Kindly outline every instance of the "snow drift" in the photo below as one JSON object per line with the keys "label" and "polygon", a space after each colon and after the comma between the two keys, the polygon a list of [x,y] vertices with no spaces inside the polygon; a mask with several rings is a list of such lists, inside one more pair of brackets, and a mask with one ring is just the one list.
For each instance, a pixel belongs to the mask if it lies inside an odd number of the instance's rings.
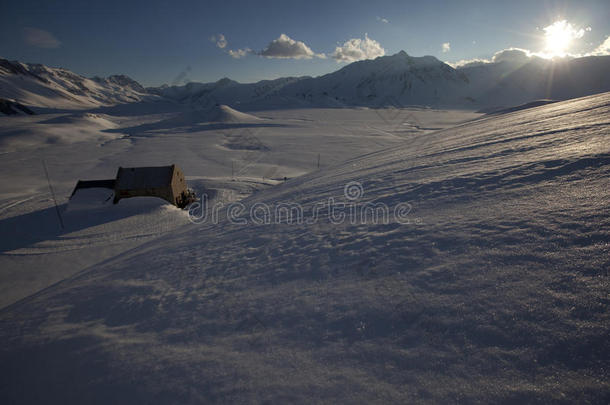
{"label": "snow drift", "polygon": [[112,132],[107,131],[116,129],[117,125],[110,116],[104,114],[82,113],[70,113],[68,114],[50,114],[19,117],[12,117],[8,120],[0,123],[0,151],[6,152],[26,148],[42,148],[49,145],[63,144],[64,145],[82,142],[96,142],[103,143],[125,136],[118,131]]}
{"label": "snow drift", "polygon": [[[175,403],[224,402],[303,402],[315,399],[332,402],[575,402],[606,403],[610,395],[607,374],[610,347],[607,287],[610,229],[610,141],[610,93],[481,119],[454,128],[409,138],[403,145],[356,158],[292,180],[247,198],[236,215],[247,222],[227,220],[186,226],[55,285],[0,312],[0,376],[5,384],[0,393],[2,402],[137,402]],[[327,210],[314,208],[332,198],[337,203],[412,207],[400,213],[402,221],[352,221],[349,212],[339,224]],[[307,220],[317,213],[317,221],[254,222],[250,207],[276,207],[279,203],[297,204]],[[355,185],[357,193],[344,192]]]}
{"label": "snow drift", "polygon": [[171,119],[171,123],[178,125],[186,125],[202,123],[248,123],[261,121],[261,119],[253,115],[241,112],[226,105],[215,105],[205,109],[196,109],[181,113],[174,118]]}

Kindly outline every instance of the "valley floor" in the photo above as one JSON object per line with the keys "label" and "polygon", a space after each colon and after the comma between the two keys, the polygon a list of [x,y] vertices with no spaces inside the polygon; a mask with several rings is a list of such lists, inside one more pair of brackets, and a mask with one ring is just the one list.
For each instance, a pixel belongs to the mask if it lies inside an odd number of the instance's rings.
{"label": "valley floor", "polygon": [[[608,272],[610,261],[610,93],[489,117],[463,112],[419,110],[291,110],[257,114],[265,125],[176,125],[176,117],[132,117],[120,122],[109,117],[77,117],[105,127],[99,140],[83,129],[87,142],[60,141],[48,147],[31,149],[2,121],[3,157],[1,170],[3,187],[2,236],[2,289],[14,282],[21,290],[0,313],[0,401],[10,403],[200,403],[204,402],[427,403],[609,403],[610,329]],[[184,212],[148,201],[104,209],[97,217],[75,209],[60,198],[68,222],[64,233],[53,227],[54,213],[38,164],[45,158],[59,196],[66,196],[78,177],[110,177],[117,166],[178,163],[199,191],[243,209],[231,221],[226,210],[220,220],[191,224]],[[300,207],[304,220],[291,222],[275,213],[280,203]],[[27,288],[45,267],[57,266],[60,276]],[[262,222],[253,207],[269,207],[270,217]],[[24,128],[40,128],[37,118],[23,118]],[[387,208],[387,220],[371,213]],[[28,294],[55,281],[59,282],[34,294]]]}
{"label": "valley floor", "polygon": [[262,119],[255,122],[205,122],[205,111],[177,111],[175,106],[166,107],[164,113],[142,114],[146,107],[139,106],[135,114],[132,107],[128,105],[94,112],[69,112],[0,119],[0,249],[0,308],[14,302],[80,271],[189,223],[184,213],[153,203],[143,206],[134,200],[121,202],[119,207],[101,212],[68,212],[64,216],[65,229],[61,229],[44,172],[44,160],[62,213],[67,209],[69,197],[78,179],[113,179],[119,167],[179,165],[186,174],[189,185],[201,195],[206,194],[213,203],[234,201],[293,177],[335,165],[356,156],[399,144],[408,138],[477,118],[480,114],[462,111],[445,111],[421,109],[387,110],[345,109],[278,110],[255,113]]}

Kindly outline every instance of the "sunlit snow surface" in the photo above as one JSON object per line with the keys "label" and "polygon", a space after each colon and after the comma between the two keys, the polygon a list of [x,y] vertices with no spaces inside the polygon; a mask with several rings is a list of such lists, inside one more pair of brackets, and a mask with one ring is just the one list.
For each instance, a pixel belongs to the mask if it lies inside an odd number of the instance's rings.
{"label": "sunlit snow surface", "polygon": [[225,106],[174,112],[170,109],[159,112],[160,106],[156,103],[117,106],[103,111],[59,113],[20,117],[6,117],[0,120],[0,256],[0,308],[89,267],[184,225],[189,219],[170,210],[159,210],[143,204],[141,199],[121,201],[118,206],[106,205],[102,211],[65,215],[65,229],[61,229],[49,190],[43,166],[45,161],[60,211],[69,210],[68,199],[78,179],[114,179],[118,167],[151,166],[177,164],[186,174],[189,185],[200,195],[206,194],[210,204],[240,200],[254,192],[317,169],[328,167],[366,153],[402,143],[404,139],[476,118],[482,115],[465,111],[443,111],[426,109],[390,110],[340,109],[278,110],[258,113],[260,117],[246,114]]}
{"label": "sunlit snow surface", "polygon": [[403,138],[389,149],[368,154],[291,179],[245,198],[244,205],[298,203],[311,213],[316,203],[332,198],[346,203],[343,186],[356,180],[364,191],[357,203],[410,204],[409,223],[334,224],[323,213],[315,224],[234,225],[227,222],[185,225],[97,265],[2,310],[0,317],[2,402],[162,403],[243,402],[469,402],[580,402],[607,403],[610,396],[608,268],[610,264],[610,93],[478,120],[450,129]]}

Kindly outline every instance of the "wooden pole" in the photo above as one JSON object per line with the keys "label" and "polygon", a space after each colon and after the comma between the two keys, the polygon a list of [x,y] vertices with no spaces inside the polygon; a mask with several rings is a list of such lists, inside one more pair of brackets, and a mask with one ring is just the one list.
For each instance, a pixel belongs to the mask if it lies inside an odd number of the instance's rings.
{"label": "wooden pole", "polygon": [[56,210],[57,215],[60,223],[61,229],[64,229],[64,225],[63,220],[61,216],[60,210],[59,210],[54,191],[51,184],[46,164],[45,160],[43,158],[42,162],[45,174],[48,184],[50,191]]}

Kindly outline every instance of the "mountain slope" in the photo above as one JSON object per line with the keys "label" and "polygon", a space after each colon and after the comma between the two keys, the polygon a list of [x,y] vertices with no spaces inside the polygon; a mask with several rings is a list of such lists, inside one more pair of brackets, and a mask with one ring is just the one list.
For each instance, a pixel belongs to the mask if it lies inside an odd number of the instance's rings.
{"label": "mountain slope", "polygon": [[528,58],[527,62],[513,63],[506,61],[462,68],[458,70],[464,73],[468,78],[471,84],[469,91],[471,96],[478,104],[488,106],[501,106],[510,107],[540,99],[548,99],[565,100],[603,92],[610,91],[610,78],[607,73],[610,69],[610,56],[597,56],[571,59],[564,59],[548,60],[536,57]]}
{"label": "mountain slope", "polygon": [[402,51],[395,55],[351,63],[335,72],[318,77],[285,78],[248,84],[241,84],[226,78],[214,83],[190,83],[184,86],[152,88],[148,91],[182,102],[203,105],[223,104],[242,105],[249,109],[261,109],[273,107],[334,107],[359,105],[374,106],[436,105],[457,104],[467,102],[461,95],[467,84],[467,78],[448,65],[431,56],[413,57]]}
{"label": "mountain slope", "polygon": [[297,107],[331,107],[354,106],[385,107],[389,106],[402,107],[413,105],[440,107],[446,106],[464,108],[499,107],[510,107],[527,103],[538,99],[551,98],[561,100],[585,96],[610,90],[610,80],[605,72],[610,71],[610,56],[599,56],[560,60],[548,60],[535,57],[464,66],[455,69],[431,56],[413,57],[402,51],[394,55],[351,63],[335,72],[318,77],[284,78],[250,84],[242,84],[226,78],[214,83],[190,83],[184,86],[152,88],[148,91],[183,103],[204,106],[219,104],[241,105],[245,109],[255,109]]}
{"label": "mountain slope", "polygon": [[[150,92],[186,104],[192,104],[202,107],[212,106],[217,104],[246,105],[252,108],[273,105],[278,106],[282,106],[282,98],[277,96],[278,91],[291,83],[297,82],[303,78],[286,77],[273,80],[265,80],[254,83],[244,84],[225,78],[219,80],[213,83],[189,83],[183,86],[164,86],[157,88],[152,88],[146,89]],[[293,99],[290,104],[295,104]]]}
{"label": "mountain slope", "polygon": [[12,101],[0,98],[0,112],[6,115],[19,115],[23,114],[32,115],[35,113],[31,109],[19,103]]}
{"label": "mountain slope", "polygon": [[371,60],[355,62],[335,72],[315,78],[303,80],[283,88],[281,94],[304,99],[315,104],[323,103],[329,99],[348,105],[389,106],[456,104],[465,102],[460,96],[467,84],[467,79],[453,68],[431,56],[413,57],[402,51],[394,55],[381,57]]}
{"label": "mountain slope", "polygon": [[[0,375],[5,384],[0,393],[3,402],[36,403],[41,392],[46,402],[128,403],[273,402],[339,402],[512,403],[516,402],[607,403],[610,398],[607,354],[610,350],[608,283],[610,224],[610,141],[610,93],[487,118],[442,131],[410,138],[403,146],[376,152],[286,182],[244,200],[230,222],[222,209],[220,221],[187,226],[166,237],[151,242],[0,311]],[[389,222],[352,216],[369,202],[391,207]],[[275,210],[282,203],[299,204],[307,221],[290,223]],[[355,208],[338,208],[347,218],[330,211],[331,199]],[[274,213],[266,225],[264,206]]]}
{"label": "mountain slope", "polygon": [[140,84],[124,75],[111,76],[107,78],[98,78],[88,79],[63,68],[53,68],[38,64],[29,64],[17,62],[11,62],[0,58],[0,96],[28,106],[52,108],[82,109],[87,108],[137,102],[146,99],[152,98]]}

